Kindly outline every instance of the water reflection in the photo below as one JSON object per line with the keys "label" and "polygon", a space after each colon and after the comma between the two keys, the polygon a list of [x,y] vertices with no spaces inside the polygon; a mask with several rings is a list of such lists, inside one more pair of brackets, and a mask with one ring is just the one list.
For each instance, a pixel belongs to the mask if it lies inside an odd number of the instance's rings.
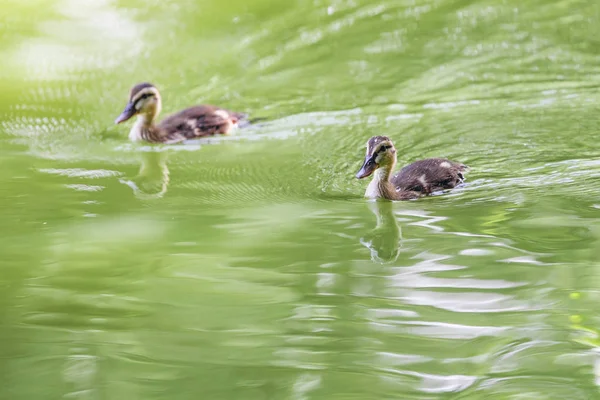
{"label": "water reflection", "polygon": [[382,200],[367,203],[370,209],[376,217],[376,227],[360,239],[360,243],[370,250],[371,258],[374,262],[381,263],[388,263],[396,261],[400,252],[401,229],[393,213],[393,202]]}
{"label": "water reflection", "polygon": [[[33,77],[47,80],[64,79],[72,75],[102,73],[103,69],[116,68],[126,61],[134,58],[142,52],[145,45],[143,41],[143,27],[134,20],[129,14],[125,13],[108,0],[88,0],[84,2],[69,0],[61,0],[51,3],[44,11],[46,19],[39,21],[36,27],[43,35],[23,38],[23,42],[4,56],[14,67],[26,70],[29,80]],[[45,87],[39,87],[39,92],[30,94],[35,95],[45,91]],[[37,10],[27,10],[27,14],[36,14]]]}
{"label": "water reflection", "polygon": [[168,153],[165,151],[145,151],[141,153],[142,159],[138,174],[131,178],[125,178],[118,180],[122,183],[130,187],[137,198],[144,199],[162,198],[167,191],[169,183],[169,170],[167,165]]}

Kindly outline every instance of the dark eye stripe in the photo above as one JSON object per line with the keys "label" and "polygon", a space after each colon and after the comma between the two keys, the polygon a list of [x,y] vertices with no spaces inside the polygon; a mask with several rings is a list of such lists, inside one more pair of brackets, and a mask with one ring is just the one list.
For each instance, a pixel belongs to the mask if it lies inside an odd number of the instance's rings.
{"label": "dark eye stripe", "polygon": [[145,93],[135,100],[135,104],[136,103],[141,100],[149,97],[153,95],[150,93]]}
{"label": "dark eye stripe", "polygon": [[138,102],[153,95],[152,93],[145,93],[134,101],[134,106],[137,107]]}

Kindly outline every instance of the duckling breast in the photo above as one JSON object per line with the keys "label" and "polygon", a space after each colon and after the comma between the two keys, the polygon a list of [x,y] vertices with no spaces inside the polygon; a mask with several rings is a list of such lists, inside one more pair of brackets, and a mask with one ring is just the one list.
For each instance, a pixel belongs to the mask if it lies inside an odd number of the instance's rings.
{"label": "duckling breast", "polygon": [[378,182],[377,180],[373,179],[368,185],[365,193],[365,197],[371,199],[381,198],[381,193]]}

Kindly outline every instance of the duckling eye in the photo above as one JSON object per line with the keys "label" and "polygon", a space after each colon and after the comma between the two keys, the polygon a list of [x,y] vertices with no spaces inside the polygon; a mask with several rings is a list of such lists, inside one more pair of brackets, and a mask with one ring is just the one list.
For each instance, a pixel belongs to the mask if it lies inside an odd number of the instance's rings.
{"label": "duckling eye", "polygon": [[145,93],[139,97],[136,101],[144,100],[145,99],[152,96],[154,94],[150,93]]}

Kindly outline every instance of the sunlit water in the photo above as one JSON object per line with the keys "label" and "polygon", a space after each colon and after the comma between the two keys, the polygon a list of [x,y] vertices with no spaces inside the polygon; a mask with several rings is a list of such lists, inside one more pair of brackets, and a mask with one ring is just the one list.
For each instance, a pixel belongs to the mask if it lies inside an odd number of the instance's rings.
{"label": "sunlit water", "polygon": [[[599,41],[600,4],[594,1],[365,1],[155,1],[63,0],[54,2],[5,0],[0,3],[0,141],[0,250],[3,262],[0,277],[0,398],[5,399],[481,399],[591,399],[600,397],[599,322],[600,248]],[[267,120],[229,137],[170,147],[135,145],[127,141],[128,127],[111,124],[124,105],[130,85],[150,80],[162,90],[165,114],[195,103],[214,103]],[[430,156],[445,156],[471,166],[467,184],[448,194],[404,203],[370,203],[361,199],[366,183],[354,180],[368,137],[385,133],[396,142],[402,164]]]}

